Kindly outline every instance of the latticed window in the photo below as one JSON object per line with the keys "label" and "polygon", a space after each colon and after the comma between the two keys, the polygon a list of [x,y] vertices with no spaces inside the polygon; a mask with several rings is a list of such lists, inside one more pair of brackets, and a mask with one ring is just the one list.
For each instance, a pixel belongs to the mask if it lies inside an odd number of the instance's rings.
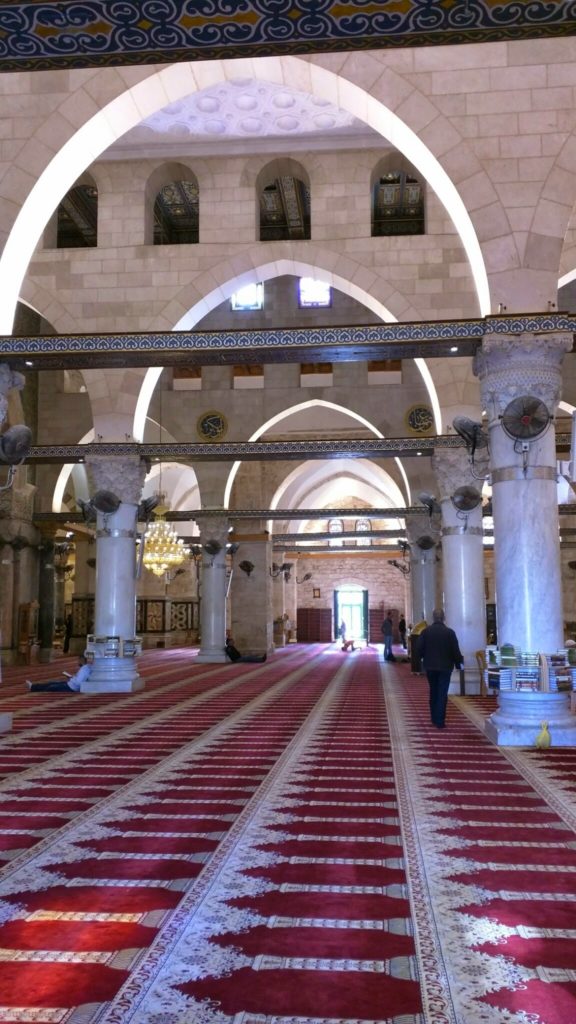
{"label": "latticed window", "polygon": [[262,310],[264,306],[264,286],[262,282],[258,282],[246,286],[231,295],[231,309],[234,311],[253,311]]}
{"label": "latticed window", "polygon": [[[334,535],[341,535],[344,531],[344,524],[342,519],[332,519],[328,521],[328,533]],[[329,540],[329,547],[343,547],[343,541],[341,537],[334,537]]]}
{"label": "latticed window", "polygon": [[303,181],[290,175],[282,175],[264,188],[260,195],[260,240],[265,241],[297,239],[301,240],[310,239],[310,209],[311,205],[309,189]]}
{"label": "latticed window", "polygon": [[374,187],[372,217],[372,236],[380,236],[420,234],[425,233],[424,214],[424,195],[423,184],[408,173],[392,171],[379,178]]}
{"label": "latticed window", "polygon": [[[369,533],[371,530],[371,520],[364,518],[356,519],[355,530],[358,533]],[[371,546],[371,539],[369,536],[364,538],[357,538],[356,543],[356,547],[367,547]]]}
{"label": "latticed window", "polygon": [[299,307],[304,308],[325,308],[331,306],[332,297],[330,285],[326,282],[316,279],[307,277],[299,279],[298,288]]}
{"label": "latticed window", "polygon": [[74,248],[97,247],[98,190],[95,186],[87,184],[73,186],[59,204],[57,212],[57,248]]}
{"label": "latticed window", "polygon": [[195,182],[182,180],[172,182],[164,186],[157,195],[154,206],[154,232],[153,245],[199,243],[199,191],[198,186]]}

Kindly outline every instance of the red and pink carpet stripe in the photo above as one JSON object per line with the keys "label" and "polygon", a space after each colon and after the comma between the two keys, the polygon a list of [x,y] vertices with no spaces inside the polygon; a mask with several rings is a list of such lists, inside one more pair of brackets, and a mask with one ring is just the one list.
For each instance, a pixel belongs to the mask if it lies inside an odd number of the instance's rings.
{"label": "red and pink carpet stripe", "polygon": [[291,645],[261,665],[200,666],[188,651],[148,652],[140,661],[147,689],[135,695],[27,694],[23,676],[48,677],[49,669],[4,670],[0,709],[14,712],[15,730],[0,741],[0,1024],[29,1020],[41,1024],[472,1024],[568,1024],[576,1019],[576,750],[499,750],[485,740],[481,726],[493,700],[451,698],[446,731],[439,732],[428,724],[426,682],[402,664],[386,665],[374,648],[343,655],[338,647]]}

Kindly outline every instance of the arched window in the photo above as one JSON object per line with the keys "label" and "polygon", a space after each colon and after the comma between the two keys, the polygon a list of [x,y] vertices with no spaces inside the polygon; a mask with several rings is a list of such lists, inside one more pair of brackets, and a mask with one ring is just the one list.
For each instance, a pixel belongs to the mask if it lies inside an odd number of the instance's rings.
{"label": "arched window", "polygon": [[311,204],[309,188],[304,181],[294,176],[287,174],[275,178],[272,183],[265,185],[259,195],[260,209],[260,241],[268,241],[298,239],[311,239],[311,219],[310,212]]}
{"label": "arched window", "polygon": [[[355,530],[358,533],[369,533],[371,530],[371,521],[365,518],[356,519]],[[365,538],[357,538],[356,543],[357,547],[371,547],[371,540],[370,536]]]}
{"label": "arched window", "polygon": [[157,194],[154,203],[154,218],[153,245],[199,243],[199,189],[196,182],[189,180],[177,180],[164,185]]}
{"label": "arched window", "polygon": [[420,234],[425,233],[424,214],[424,191],[422,183],[408,171],[390,170],[378,177],[373,187],[372,218],[372,236],[382,236]]}
{"label": "arched window", "polygon": [[[335,535],[343,534],[344,530],[344,524],[342,519],[332,519],[328,521],[328,533]],[[329,547],[336,547],[338,548],[343,546],[343,540],[340,538],[329,539]]]}
{"label": "arched window", "polygon": [[98,190],[95,185],[88,183],[74,185],[64,197],[57,208],[56,243],[56,248],[74,248],[97,247]]}

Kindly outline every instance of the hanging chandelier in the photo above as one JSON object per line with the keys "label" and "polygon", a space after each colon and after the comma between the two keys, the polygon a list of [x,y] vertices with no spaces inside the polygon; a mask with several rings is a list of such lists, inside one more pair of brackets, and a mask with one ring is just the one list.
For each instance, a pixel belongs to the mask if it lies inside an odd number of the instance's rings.
{"label": "hanging chandelier", "polygon": [[181,565],[191,553],[172,526],[166,522],[165,516],[168,510],[167,506],[160,504],[155,509],[156,520],[148,525],[144,537],[145,547],[144,545],[143,563],[146,568],[156,575],[161,576]]}

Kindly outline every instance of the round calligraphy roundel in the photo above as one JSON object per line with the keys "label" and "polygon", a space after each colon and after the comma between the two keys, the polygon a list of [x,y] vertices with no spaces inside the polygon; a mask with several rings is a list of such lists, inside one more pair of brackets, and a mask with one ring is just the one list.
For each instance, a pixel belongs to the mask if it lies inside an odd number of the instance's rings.
{"label": "round calligraphy roundel", "polygon": [[420,434],[427,433],[434,428],[434,419],[432,410],[428,406],[420,405],[416,405],[408,410],[405,417],[408,428],[412,433]]}
{"label": "round calligraphy roundel", "polygon": [[198,419],[196,427],[198,435],[205,441],[220,441],[225,435],[227,431],[227,422],[224,414],[218,411],[212,410],[202,414]]}

